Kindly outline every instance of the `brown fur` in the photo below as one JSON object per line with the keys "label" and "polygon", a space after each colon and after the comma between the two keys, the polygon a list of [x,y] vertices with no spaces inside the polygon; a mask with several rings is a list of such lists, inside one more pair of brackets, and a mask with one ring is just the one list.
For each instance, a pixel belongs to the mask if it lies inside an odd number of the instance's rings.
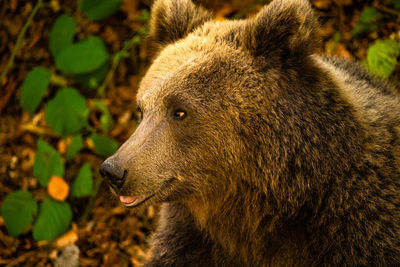
{"label": "brown fur", "polygon": [[[197,8],[188,0],[159,0],[154,4],[151,23],[151,39],[161,44],[159,53],[142,82],[137,98],[143,119],[133,135],[107,162],[127,172],[127,180],[116,193],[127,196],[155,195],[145,203],[163,202],[159,228],[153,238],[151,259],[147,266],[400,266],[400,98],[395,88],[367,73],[358,65],[329,57],[316,55],[314,49],[318,46],[317,21],[306,0],[275,0],[250,20],[211,22],[208,12]],[[187,117],[179,122],[171,117],[176,109],[187,111]]]}

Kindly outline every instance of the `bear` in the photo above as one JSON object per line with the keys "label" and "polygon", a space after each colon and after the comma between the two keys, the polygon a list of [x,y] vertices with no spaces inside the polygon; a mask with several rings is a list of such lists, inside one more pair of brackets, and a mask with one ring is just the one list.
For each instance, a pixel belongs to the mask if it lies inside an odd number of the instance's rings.
{"label": "bear", "polygon": [[400,95],[395,87],[365,71],[361,65],[319,53],[318,19],[307,0],[274,0],[249,19],[214,21],[212,14],[188,0],[156,0],[152,7],[149,37],[155,48],[155,58],[141,82],[137,94],[137,108],[139,124],[132,136],[110,157],[101,164],[100,171],[122,203],[128,208],[161,203],[160,218],[150,246],[151,256],[145,266],[400,266]]}

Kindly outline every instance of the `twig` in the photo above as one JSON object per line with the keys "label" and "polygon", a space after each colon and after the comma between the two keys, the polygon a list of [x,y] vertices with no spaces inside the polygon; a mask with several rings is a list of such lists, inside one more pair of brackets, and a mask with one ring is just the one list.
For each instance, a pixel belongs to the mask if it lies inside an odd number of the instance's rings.
{"label": "twig", "polygon": [[389,14],[397,16],[400,16],[400,12],[398,12],[387,7],[383,6],[378,3],[377,4],[375,1],[374,6],[376,9]]}
{"label": "twig", "polygon": [[21,131],[25,131],[33,133],[40,135],[47,135],[53,137],[59,137],[59,134],[58,134],[50,129],[48,128],[40,127],[31,123],[26,123],[28,124],[24,124],[20,125],[20,129]]}
{"label": "twig", "polygon": [[139,37],[140,36],[136,35],[134,37],[130,39],[122,49],[113,56],[112,65],[105,78],[102,84],[98,87],[97,92],[97,96],[101,98],[105,97],[105,90],[111,81],[113,77],[119,63],[122,57],[123,56],[117,56],[118,54],[121,55],[128,52],[134,45],[136,45]]}
{"label": "twig", "polygon": [[31,13],[21,31],[19,35],[18,36],[15,46],[7,63],[5,67],[0,76],[0,85],[9,70],[12,66],[13,65],[17,50],[18,50],[26,31],[32,22],[34,17],[39,9],[42,5],[42,0],[38,0]]}

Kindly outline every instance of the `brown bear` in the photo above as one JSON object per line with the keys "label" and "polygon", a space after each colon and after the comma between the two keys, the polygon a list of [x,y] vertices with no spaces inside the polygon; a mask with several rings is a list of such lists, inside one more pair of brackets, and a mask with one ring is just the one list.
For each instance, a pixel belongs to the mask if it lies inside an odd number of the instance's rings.
{"label": "brown bear", "polygon": [[142,81],[137,96],[137,104],[141,122],[134,133],[117,152],[102,164],[101,171],[125,207],[162,203],[160,222],[151,244],[152,256],[146,266],[400,266],[400,96],[394,87],[368,73],[357,64],[315,53],[319,43],[317,18],[306,0],[274,0],[251,19],[231,21],[213,21],[211,14],[187,0],[156,0],[151,13],[150,39],[158,45],[158,54]]}

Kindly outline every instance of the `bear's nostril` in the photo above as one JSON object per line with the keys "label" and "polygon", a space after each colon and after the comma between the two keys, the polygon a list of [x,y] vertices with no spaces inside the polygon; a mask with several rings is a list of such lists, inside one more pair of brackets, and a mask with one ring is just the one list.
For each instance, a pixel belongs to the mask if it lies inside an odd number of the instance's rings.
{"label": "bear's nostril", "polygon": [[121,188],[124,182],[126,177],[127,171],[120,168],[115,164],[108,162],[103,162],[100,167],[100,173],[103,177],[103,178],[107,179],[112,186],[117,188]]}

